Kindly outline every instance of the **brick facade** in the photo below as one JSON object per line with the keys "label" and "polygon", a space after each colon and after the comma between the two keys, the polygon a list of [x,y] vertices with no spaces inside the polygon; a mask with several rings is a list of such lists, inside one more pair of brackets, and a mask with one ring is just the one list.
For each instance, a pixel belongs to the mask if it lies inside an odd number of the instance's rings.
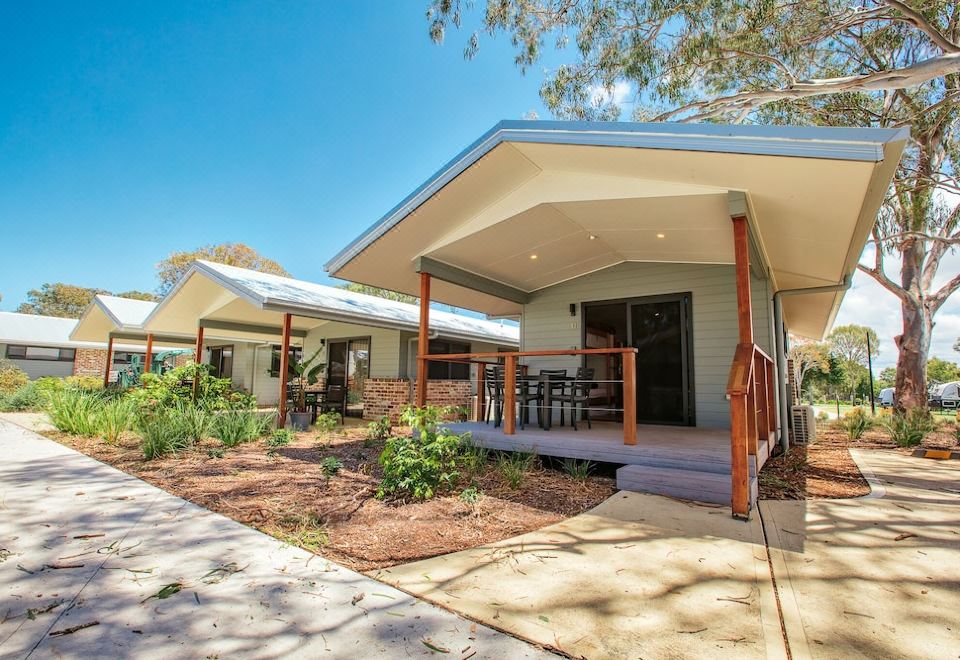
{"label": "brick facade", "polygon": [[[410,379],[368,378],[364,385],[364,419],[374,420],[387,415],[392,423],[396,423],[402,408],[411,402],[415,388]],[[464,407],[471,410],[473,401],[471,381],[459,380],[433,380],[428,382],[427,399],[430,405]]]}
{"label": "brick facade", "polygon": [[75,358],[73,368],[73,376],[92,376],[102,378],[104,374],[104,370],[106,363],[106,349],[82,348],[77,348],[75,354]]}

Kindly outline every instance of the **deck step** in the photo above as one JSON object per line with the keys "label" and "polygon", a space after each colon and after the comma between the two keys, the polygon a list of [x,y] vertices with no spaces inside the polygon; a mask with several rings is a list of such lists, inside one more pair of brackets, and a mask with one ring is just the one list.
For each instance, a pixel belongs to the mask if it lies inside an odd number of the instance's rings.
{"label": "deck step", "polygon": [[[655,494],[710,503],[730,505],[731,497],[731,479],[729,474],[719,474],[711,472],[646,465],[626,465],[616,470],[617,487],[622,490]],[[756,502],[758,485],[757,480],[754,476],[751,480],[751,499]]]}
{"label": "deck step", "polygon": [[[714,456],[712,460],[704,460],[699,456],[688,456],[682,453],[648,452],[637,456],[631,459],[631,465],[686,471],[704,472],[719,475],[729,476],[731,472],[729,453],[719,458]],[[751,476],[756,476],[756,456],[749,456],[749,468]]]}

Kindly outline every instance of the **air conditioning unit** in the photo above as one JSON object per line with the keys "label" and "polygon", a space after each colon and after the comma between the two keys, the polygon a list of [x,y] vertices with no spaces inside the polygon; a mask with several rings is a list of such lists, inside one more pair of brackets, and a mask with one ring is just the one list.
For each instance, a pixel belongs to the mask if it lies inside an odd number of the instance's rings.
{"label": "air conditioning unit", "polygon": [[793,441],[797,443],[813,443],[816,439],[816,415],[813,407],[806,405],[794,405],[792,408],[792,417]]}

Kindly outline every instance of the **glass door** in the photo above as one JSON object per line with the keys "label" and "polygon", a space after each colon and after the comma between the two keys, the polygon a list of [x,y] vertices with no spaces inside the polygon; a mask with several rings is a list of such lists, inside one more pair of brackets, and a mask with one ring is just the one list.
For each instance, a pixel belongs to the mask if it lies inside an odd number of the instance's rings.
{"label": "glass door", "polygon": [[332,341],[327,344],[327,385],[337,385],[342,387],[346,401],[344,408],[346,415],[354,417],[363,417],[363,394],[365,383],[369,375],[370,349],[370,337],[353,339]]}
{"label": "glass door", "polygon": [[693,424],[690,390],[691,375],[690,352],[689,295],[683,295],[634,301],[629,304],[629,318],[631,345],[638,349],[636,374],[637,418],[639,422],[669,424]]}

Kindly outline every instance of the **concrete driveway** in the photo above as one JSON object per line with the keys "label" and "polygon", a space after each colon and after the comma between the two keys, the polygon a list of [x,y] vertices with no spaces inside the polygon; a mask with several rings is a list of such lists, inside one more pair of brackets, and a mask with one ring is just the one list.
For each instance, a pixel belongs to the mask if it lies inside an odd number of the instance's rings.
{"label": "concrete driveway", "polygon": [[532,646],[424,602],[192,504],[22,428],[0,420],[0,656],[6,658],[45,657],[85,658],[106,657],[166,658],[179,657],[324,657],[339,658],[425,656],[448,649],[448,657],[504,658],[546,656]]}

